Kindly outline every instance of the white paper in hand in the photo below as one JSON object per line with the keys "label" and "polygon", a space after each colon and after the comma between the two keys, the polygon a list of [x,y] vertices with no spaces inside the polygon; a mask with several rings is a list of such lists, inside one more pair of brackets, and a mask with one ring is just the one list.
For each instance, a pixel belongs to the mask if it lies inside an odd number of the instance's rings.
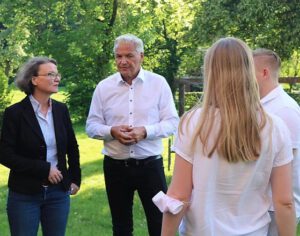
{"label": "white paper in hand", "polygon": [[155,195],[152,199],[153,203],[157,206],[162,213],[167,212],[169,212],[175,215],[176,214],[177,214],[182,210],[184,203],[178,200],[168,196],[161,191]]}

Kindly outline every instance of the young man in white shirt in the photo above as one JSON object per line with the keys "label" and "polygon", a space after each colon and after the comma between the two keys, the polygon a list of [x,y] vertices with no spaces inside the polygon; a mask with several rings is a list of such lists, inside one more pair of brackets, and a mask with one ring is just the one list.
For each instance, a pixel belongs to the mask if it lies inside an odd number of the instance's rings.
{"label": "young man in white shirt", "polygon": [[94,92],[86,125],[86,132],[92,138],[97,138],[104,141],[104,148],[102,152],[104,156],[104,174],[107,194],[111,212],[114,236],[133,236],[133,226],[132,211],[134,192],[137,190],[145,211],[148,225],[149,236],[159,236],[161,231],[162,215],[152,202],[152,197],[159,191],[166,192],[167,188],[165,177],[162,156],[162,138],[167,137],[176,131],[179,120],[173,99],[172,92],[165,78],[157,74],[144,70],[141,66],[144,56],[143,41],[136,36],[128,34],[117,37],[115,41],[114,48],[115,60],[118,72],[101,81],[97,86]]}
{"label": "young man in white shirt", "polygon": [[[299,150],[300,146],[300,108],[296,101],[287,94],[279,84],[279,78],[281,61],[279,56],[273,51],[266,49],[257,49],[253,51],[253,53],[257,80],[259,85],[259,89],[262,105],[267,112],[272,113],[280,117],[288,127],[292,143],[293,153],[293,185],[297,222],[299,222],[300,216],[300,154]],[[275,221],[274,210],[270,208],[271,223],[270,223],[268,236],[277,236],[278,234]]]}

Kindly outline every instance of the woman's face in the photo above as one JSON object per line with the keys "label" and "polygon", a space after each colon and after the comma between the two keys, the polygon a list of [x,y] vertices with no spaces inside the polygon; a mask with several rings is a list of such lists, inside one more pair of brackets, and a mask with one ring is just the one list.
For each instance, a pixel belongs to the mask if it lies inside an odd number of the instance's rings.
{"label": "woman's face", "polygon": [[60,74],[58,73],[56,65],[52,63],[48,63],[44,64],[41,64],[38,71],[37,76],[32,77],[32,83],[34,86],[34,90],[33,94],[39,93],[40,94],[50,95],[58,92],[58,86],[60,82],[61,78]]}

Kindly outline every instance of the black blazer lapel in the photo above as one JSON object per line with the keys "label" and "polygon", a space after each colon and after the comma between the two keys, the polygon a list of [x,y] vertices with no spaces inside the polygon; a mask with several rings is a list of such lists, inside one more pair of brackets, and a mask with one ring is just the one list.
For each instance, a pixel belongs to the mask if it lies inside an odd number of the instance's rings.
{"label": "black blazer lapel", "polygon": [[31,103],[28,96],[26,98],[21,101],[21,103],[23,106],[24,110],[23,115],[25,119],[28,123],[29,125],[37,135],[38,136],[45,142],[44,139],[42,132],[35,114]]}
{"label": "black blazer lapel", "polygon": [[58,156],[59,158],[62,151],[62,146],[61,146],[64,142],[62,134],[63,128],[62,126],[64,122],[63,121],[62,110],[60,106],[58,106],[57,102],[54,100],[52,100],[52,111],[54,126],[55,131],[56,143]]}

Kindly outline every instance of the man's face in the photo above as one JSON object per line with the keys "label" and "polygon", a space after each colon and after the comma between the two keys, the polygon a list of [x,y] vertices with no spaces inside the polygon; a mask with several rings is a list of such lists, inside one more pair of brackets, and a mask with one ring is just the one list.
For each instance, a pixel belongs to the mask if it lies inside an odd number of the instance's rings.
{"label": "man's face", "polygon": [[121,74],[124,80],[127,81],[131,81],[136,77],[139,72],[144,57],[143,53],[138,53],[132,43],[127,43],[121,42],[117,48],[116,47],[115,55],[115,59],[118,70]]}

